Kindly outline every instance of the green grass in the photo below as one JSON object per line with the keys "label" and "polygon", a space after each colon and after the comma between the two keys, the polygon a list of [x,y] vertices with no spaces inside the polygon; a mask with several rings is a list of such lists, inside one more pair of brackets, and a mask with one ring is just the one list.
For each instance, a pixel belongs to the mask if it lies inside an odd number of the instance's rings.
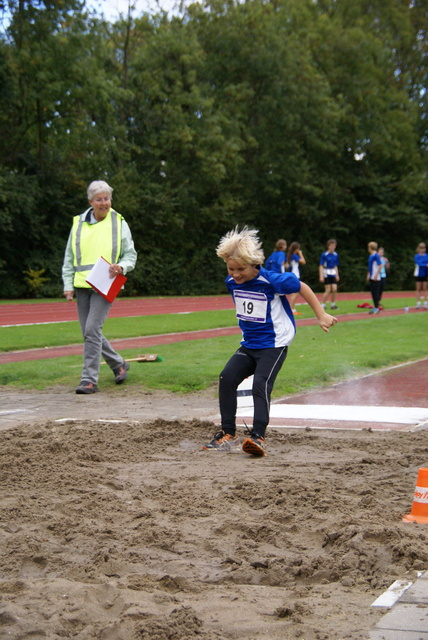
{"label": "green grass", "polygon": [[[234,310],[217,310],[211,311],[194,312],[187,314],[172,314],[119,318],[107,318],[104,327],[104,333],[108,339],[118,339],[154,335],[158,334],[201,330],[231,326],[235,326],[236,322]],[[52,324],[44,324],[14,327],[0,327],[0,352],[80,343],[82,339],[79,326],[77,321]],[[367,309],[357,309],[358,301],[341,301],[339,310],[334,312],[336,316],[352,313],[367,313]],[[414,303],[412,298],[402,298],[385,300],[385,309],[403,308]],[[298,318],[303,319],[315,316],[308,305],[303,304],[296,307],[301,314]]]}
{"label": "green grass", "polygon": [[380,316],[362,321],[339,322],[326,336],[317,326],[301,327],[289,351],[289,356],[281,373],[282,382],[275,387],[283,393],[291,393],[313,387],[325,385],[361,376],[382,368],[396,364],[428,357],[428,344],[426,338],[426,329],[427,317],[423,312],[419,314],[407,314],[385,317]]}
{"label": "green grass", "polygon": [[[371,303],[371,297],[368,291],[357,300],[341,300],[339,295],[338,305],[339,309],[333,312],[330,309],[330,302],[328,302],[326,311],[335,315],[340,315],[354,313],[367,313],[369,309],[363,308],[358,308],[357,305],[366,301]],[[402,296],[404,297],[387,299],[382,301],[385,310],[392,309],[400,309],[406,306],[415,306],[415,296],[409,297]],[[298,298],[296,310],[303,313],[302,317],[311,317],[314,315],[310,307],[306,304],[299,304],[302,298]]]}
{"label": "green grass", "polygon": [[[399,363],[428,357],[428,346],[426,338],[427,314],[423,312],[387,317],[378,317],[360,321],[339,322],[327,335],[317,326],[300,327],[296,337],[289,350],[289,354],[275,384],[274,397],[286,395],[370,373],[377,369]],[[128,387],[143,389],[161,389],[182,393],[205,389],[217,383],[218,375],[227,360],[239,345],[239,335],[190,341],[150,347],[150,352],[163,356],[163,362],[143,363],[133,363],[126,385],[114,386],[113,376],[107,366],[101,366],[99,385],[105,391],[122,395]],[[59,386],[73,390],[80,378],[82,356],[71,356],[62,358],[5,364],[0,369],[0,384],[19,388],[50,389]],[[121,350],[122,355],[129,358],[138,356],[142,349]],[[218,314],[223,312],[201,312]],[[179,316],[181,322],[186,316]]]}
{"label": "green grass", "polygon": [[43,304],[48,303],[61,302],[65,302],[64,296],[60,298],[42,298],[20,299],[0,299],[0,305],[11,305],[32,304],[37,304],[41,303]]}
{"label": "green grass", "polygon": [[[234,310],[217,310],[215,311],[205,311],[186,314],[171,314],[118,318],[107,318],[102,331],[108,339],[118,339],[190,331],[232,326],[236,325]],[[82,339],[79,325],[77,321],[52,324],[44,324],[14,327],[0,327],[0,351],[10,351],[51,346],[58,346],[81,343]]]}

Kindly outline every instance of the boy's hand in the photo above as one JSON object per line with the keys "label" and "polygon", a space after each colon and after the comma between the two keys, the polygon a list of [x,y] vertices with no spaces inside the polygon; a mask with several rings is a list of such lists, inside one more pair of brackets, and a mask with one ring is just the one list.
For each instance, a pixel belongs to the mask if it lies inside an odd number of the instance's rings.
{"label": "boy's hand", "polygon": [[310,306],[314,312],[317,318],[319,324],[323,331],[328,332],[330,327],[337,323],[337,318],[325,312],[317,298],[315,294],[309,286],[302,282],[300,284],[300,294]]}
{"label": "boy's hand", "polygon": [[333,326],[338,322],[337,318],[325,312],[324,311],[323,315],[318,318],[318,321],[320,326],[325,332],[329,332],[329,328]]}

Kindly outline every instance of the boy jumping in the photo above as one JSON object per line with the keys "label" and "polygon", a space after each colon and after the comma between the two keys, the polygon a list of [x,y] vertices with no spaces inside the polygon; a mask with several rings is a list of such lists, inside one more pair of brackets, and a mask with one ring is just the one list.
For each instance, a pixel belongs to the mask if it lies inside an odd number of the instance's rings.
{"label": "boy jumping", "polygon": [[261,267],[264,257],[257,230],[244,227],[240,232],[237,228],[227,233],[221,240],[217,248],[217,254],[227,265],[228,274],[226,285],[235,302],[236,314],[243,336],[240,347],[230,359],[221,373],[219,381],[219,398],[221,418],[221,429],[210,443],[203,446],[205,450],[228,451],[241,446],[236,431],[237,387],[246,378],[254,374],[252,393],[254,404],[254,415],[252,431],[242,444],[243,451],[250,454],[263,456],[266,448],[265,433],[269,421],[270,399],[273,385],[286,357],[288,346],[293,340],[296,329],[293,314],[285,295],[299,293],[312,308],[322,329],[326,332],[337,322],[336,318],[325,312],[311,288],[291,273],[275,273]]}

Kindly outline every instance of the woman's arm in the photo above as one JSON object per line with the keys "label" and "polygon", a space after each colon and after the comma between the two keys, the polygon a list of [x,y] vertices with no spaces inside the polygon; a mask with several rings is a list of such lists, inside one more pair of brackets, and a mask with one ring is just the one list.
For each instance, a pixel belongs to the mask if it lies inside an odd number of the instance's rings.
{"label": "woman's arm", "polygon": [[65,251],[62,269],[63,288],[64,294],[67,299],[71,301],[74,288],[74,280],[75,270],[73,262],[72,241],[72,236],[71,232],[70,232]]}
{"label": "woman's arm", "polygon": [[121,267],[122,273],[125,274],[134,269],[136,263],[137,257],[137,253],[135,249],[130,229],[128,225],[124,219],[122,222],[122,240],[120,256],[117,264]]}

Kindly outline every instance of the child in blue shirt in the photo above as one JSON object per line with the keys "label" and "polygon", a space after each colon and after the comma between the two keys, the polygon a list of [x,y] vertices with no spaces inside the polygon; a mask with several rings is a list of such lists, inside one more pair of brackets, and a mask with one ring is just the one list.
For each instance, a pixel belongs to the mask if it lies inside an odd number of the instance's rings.
{"label": "child in blue shirt", "polygon": [[[380,294],[379,303],[382,303],[381,302],[387,278],[387,272],[390,267],[390,263],[388,259],[384,254],[384,250],[383,246],[378,248],[378,253],[382,263],[382,267],[380,273],[380,283],[381,281]],[[379,309],[383,310],[383,305],[379,304],[379,308]]]}
{"label": "child in blue shirt", "polygon": [[226,285],[235,302],[236,313],[243,336],[240,347],[227,363],[220,375],[219,384],[219,396],[221,419],[221,430],[209,444],[202,446],[206,450],[228,451],[241,446],[236,432],[237,388],[244,379],[254,374],[252,393],[254,404],[254,415],[252,431],[242,444],[244,452],[255,455],[265,455],[266,442],[265,435],[269,419],[270,399],[273,385],[287,354],[288,347],[294,337],[296,329],[293,314],[286,296],[298,292],[312,308],[322,329],[327,332],[338,320],[324,311],[313,291],[292,273],[278,273],[261,268],[264,257],[257,230],[244,227],[240,232],[237,227],[222,238],[217,248],[217,255],[226,262],[228,273]]}
{"label": "child in blue shirt", "polygon": [[[291,243],[287,255],[287,261],[289,265],[289,271],[295,275],[300,281],[300,265],[305,265],[306,261],[300,247],[300,243],[295,241]],[[295,309],[295,302],[297,298],[298,294],[294,293],[289,296],[289,303],[291,308],[294,315],[302,315]]]}
{"label": "child in blue shirt", "polygon": [[287,248],[287,244],[285,239],[280,239],[276,242],[274,252],[266,259],[266,269],[274,272],[281,273],[285,271],[286,263],[287,265],[285,252]]}
{"label": "child in blue shirt", "polygon": [[325,308],[329,295],[331,296],[331,309],[334,310],[338,308],[336,305],[337,283],[339,282],[339,257],[336,251],[337,243],[335,239],[329,239],[326,244],[327,250],[321,254],[319,266],[319,276],[320,282],[324,284],[324,292],[322,300],[322,306]]}
{"label": "child in blue shirt", "polygon": [[416,306],[419,310],[424,299],[424,308],[428,308],[427,286],[428,266],[428,255],[426,252],[426,244],[422,242],[418,244],[416,250],[417,252],[414,257],[415,267],[414,272],[414,276],[416,287],[416,294],[417,302]]}
{"label": "child in blue shirt", "polygon": [[376,314],[380,312],[379,306],[381,291],[381,270],[383,265],[380,257],[377,251],[379,245],[375,242],[368,242],[368,250],[369,254],[367,280],[369,281],[373,302],[373,308],[368,312],[371,314]]}

